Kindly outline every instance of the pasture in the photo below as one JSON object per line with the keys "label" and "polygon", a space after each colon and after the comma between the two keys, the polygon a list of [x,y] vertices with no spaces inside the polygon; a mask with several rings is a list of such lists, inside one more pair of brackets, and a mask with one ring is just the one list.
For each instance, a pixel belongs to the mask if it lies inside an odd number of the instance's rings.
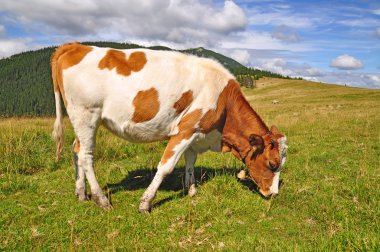
{"label": "pasture", "polygon": [[[281,176],[280,194],[275,199],[265,200],[252,190],[255,186],[249,181],[239,181],[236,176],[243,166],[232,154],[208,153],[200,155],[195,165],[198,193],[193,199],[184,195],[184,161],[182,157],[174,172],[162,184],[154,201],[152,212],[144,215],[137,212],[140,198],[152,179],[166,142],[136,145],[129,143],[112,135],[103,128],[98,132],[95,156],[95,169],[100,184],[111,198],[113,210],[105,211],[97,207],[93,201],[81,203],[74,197],[75,177],[71,144],[75,137],[69,121],[65,119],[66,135],[62,161],[55,163],[55,145],[51,137],[54,118],[20,118],[0,119],[0,250],[12,251],[41,250],[151,251],[181,250],[272,251],[324,251],[328,250],[347,251],[380,251],[380,90],[360,89],[295,80],[262,79],[258,89],[244,89],[244,93],[255,110],[269,126],[275,124],[288,138],[287,162]],[[278,100],[279,104],[272,104],[272,100]]]}

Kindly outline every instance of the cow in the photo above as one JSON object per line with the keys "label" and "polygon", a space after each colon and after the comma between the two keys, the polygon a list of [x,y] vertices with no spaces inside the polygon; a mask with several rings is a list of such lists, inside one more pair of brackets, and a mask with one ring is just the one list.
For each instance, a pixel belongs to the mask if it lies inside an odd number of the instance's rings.
{"label": "cow", "polygon": [[251,178],[258,186],[260,192],[265,198],[278,194],[280,172],[286,160],[286,136],[279,133],[277,127],[273,126],[269,129],[260,117],[251,107],[245,98],[235,77],[219,63],[213,60],[180,53],[173,51],[158,51],[146,49],[132,49],[120,50],[85,45],[78,43],[68,43],[57,48],[51,58],[52,76],[54,87],[56,118],[52,135],[56,143],[56,160],[61,157],[64,139],[62,99],[76,136],[73,145],[76,175],[76,186],[75,193],[80,201],[87,200],[86,177],[91,189],[91,199],[99,206],[105,209],[112,208],[110,201],[104,194],[95,176],[93,159],[97,129],[102,125],[114,134],[130,142],[139,143],[168,140],[167,144],[152,181],[142,196],[139,211],[143,213],[150,211],[151,204],[163,179],[172,172],[182,153],[185,158],[185,187],[188,195],[193,196],[196,192],[194,173],[194,164],[198,154],[209,150],[223,152],[230,152],[245,164]]}

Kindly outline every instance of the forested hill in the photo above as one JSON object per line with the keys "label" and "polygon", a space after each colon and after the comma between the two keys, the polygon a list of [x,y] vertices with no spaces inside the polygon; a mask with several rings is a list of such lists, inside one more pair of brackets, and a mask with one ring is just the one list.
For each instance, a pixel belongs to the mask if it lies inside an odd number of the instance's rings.
{"label": "forested hill", "polygon": [[[0,60],[0,116],[50,116],[55,114],[55,108],[50,66],[50,58],[56,47],[50,47],[34,51],[26,52],[19,54]],[[181,52],[197,55],[203,57],[213,58],[217,60],[236,75],[249,75],[258,78],[263,76],[276,77],[283,77],[270,72],[247,68],[236,61],[223,55],[214,52],[203,48],[185,49]],[[141,46],[134,44],[107,42],[89,42],[83,44],[94,45],[104,47],[111,47],[120,49],[135,48],[143,48]],[[172,50],[170,48],[159,46],[149,48],[156,50]]]}

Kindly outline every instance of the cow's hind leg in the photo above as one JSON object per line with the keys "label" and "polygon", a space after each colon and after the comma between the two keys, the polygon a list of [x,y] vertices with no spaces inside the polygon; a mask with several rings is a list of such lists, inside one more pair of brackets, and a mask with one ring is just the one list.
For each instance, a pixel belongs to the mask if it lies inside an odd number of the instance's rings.
{"label": "cow's hind leg", "polygon": [[[82,180],[77,180],[77,188],[83,186],[83,178],[86,177],[91,189],[91,197],[97,205],[105,209],[111,208],[111,204],[107,198],[103,193],[101,188],[96,178],[94,171],[94,163],[93,158],[96,140],[96,133],[100,123],[100,118],[99,113],[96,113],[96,111],[89,111],[85,109],[76,108],[76,113],[74,116],[68,111],[77,137],[79,140],[80,145],[79,151],[77,154],[77,161],[78,173],[81,179]],[[85,192],[80,191],[81,194]],[[80,175],[84,175],[83,177]]]}
{"label": "cow's hind leg", "polygon": [[84,201],[88,200],[87,191],[86,193],[85,173],[83,167],[78,165],[78,156],[80,149],[80,142],[78,138],[76,137],[73,144],[74,160],[75,169],[76,181],[76,186],[75,193],[79,200],[80,201]]}
{"label": "cow's hind leg", "polygon": [[196,194],[196,190],[194,172],[194,165],[196,161],[197,156],[197,152],[195,151],[190,147],[185,151],[184,155],[186,164],[185,179],[185,189],[187,193],[190,197],[192,197]]}
{"label": "cow's hind leg", "polygon": [[180,157],[197,136],[197,134],[189,133],[182,133],[175,136],[171,137],[165,150],[158,167],[156,174],[151,183],[141,198],[141,202],[139,206],[139,212],[144,213],[148,212],[150,209],[150,205],[155,196],[160,185],[165,177],[172,172],[174,168]]}

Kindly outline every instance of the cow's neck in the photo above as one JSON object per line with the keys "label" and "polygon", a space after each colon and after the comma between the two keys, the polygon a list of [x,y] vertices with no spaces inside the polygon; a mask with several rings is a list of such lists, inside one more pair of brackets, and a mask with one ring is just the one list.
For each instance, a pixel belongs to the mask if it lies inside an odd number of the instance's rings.
{"label": "cow's neck", "polygon": [[241,91],[239,86],[232,85],[229,93],[228,98],[226,105],[226,118],[224,126],[222,131],[223,137],[223,143],[234,147],[241,153],[245,153],[251,149],[249,142],[249,137],[252,133],[261,136],[262,136],[268,133],[269,129],[255,111],[251,107],[248,102],[243,95]]}

